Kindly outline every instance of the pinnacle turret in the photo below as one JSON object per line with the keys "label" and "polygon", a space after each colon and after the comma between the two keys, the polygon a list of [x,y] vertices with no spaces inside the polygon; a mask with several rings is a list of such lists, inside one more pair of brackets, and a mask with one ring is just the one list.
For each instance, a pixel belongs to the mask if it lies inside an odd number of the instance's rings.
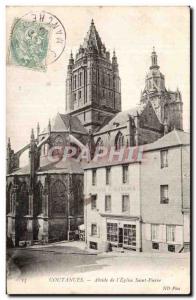
{"label": "pinnacle turret", "polygon": [[37,139],[38,139],[40,132],[40,126],[38,121],[37,126]]}
{"label": "pinnacle turret", "polygon": [[48,127],[48,132],[51,133],[51,123],[49,118]]}
{"label": "pinnacle turret", "polygon": [[158,63],[158,59],[155,49],[154,45],[153,47],[153,50],[151,56],[151,68],[150,66],[151,70],[153,68],[159,68]]}
{"label": "pinnacle turret", "polygon": [[31,142],[35,140],[34,131],[32,128],[31,133]]}

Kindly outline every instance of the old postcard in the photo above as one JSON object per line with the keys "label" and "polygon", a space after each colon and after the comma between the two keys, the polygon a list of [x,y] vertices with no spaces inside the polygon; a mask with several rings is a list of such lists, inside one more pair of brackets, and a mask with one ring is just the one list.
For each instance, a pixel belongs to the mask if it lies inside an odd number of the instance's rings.
{"label": "old postcard", "polygon": [[190,92],[190,7],[167,7],[57,6],[8,6],[6,10],[7,128],[7,171],[6,182],[7,294],[130,294],[189,294],[191,290],[190,249]]}

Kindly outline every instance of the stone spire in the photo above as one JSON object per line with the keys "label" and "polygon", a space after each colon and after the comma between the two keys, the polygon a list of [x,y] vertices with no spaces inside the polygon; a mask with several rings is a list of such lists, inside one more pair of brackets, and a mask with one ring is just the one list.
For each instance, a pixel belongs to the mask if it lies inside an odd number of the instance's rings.
{"label": "stone spire", "polygon": [[89,31],[88,31],[83,43],[82,48],[85,49],[91,50],[93,51],[97,51],[100,55],[104,50],[105,52],[105,47],[102,42],[100,37],[96,29],[94,22],[94,20],[92,19]]}

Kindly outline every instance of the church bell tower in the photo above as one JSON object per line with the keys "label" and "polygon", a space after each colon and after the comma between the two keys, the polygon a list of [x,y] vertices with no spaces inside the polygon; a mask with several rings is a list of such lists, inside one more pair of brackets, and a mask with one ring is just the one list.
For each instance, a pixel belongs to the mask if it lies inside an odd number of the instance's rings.
{"label": "church bell tower", "polygon": [[66,112],[71,114],[73,116],[77,116],[85,127],[93,131],[100,127],[106,119],[108,120],[115,116],[121,109],[121,84],[119,74],[117,58],[115,51],[113,53],[112,60],[110,57],[110,53],[102,42],[100,37],[97,31],[93,20],[92,19],[89,31],[88,31],[83,43],[79,48],[74,59],[72,53],[71,53],[67,70],[66,89]]}

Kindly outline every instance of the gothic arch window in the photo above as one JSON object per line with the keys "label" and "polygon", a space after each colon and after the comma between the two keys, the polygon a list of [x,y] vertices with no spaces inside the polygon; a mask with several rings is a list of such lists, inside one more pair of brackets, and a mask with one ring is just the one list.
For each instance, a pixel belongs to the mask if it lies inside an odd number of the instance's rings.
{"label": "gothic arch window", "polygon": [[18,208],[18,212],[20,216],[24,216],[29,214],[29,196],[28,187],[26,183],[27,182],[23,182],[20,187],[19,191],[19,195],[18,200],[19,198]]}
{"label": "gothic arch window", "polygon": [[122,133],[120,132],[118,132],[115,138],[115,150],[119,150],[120,148],[124,146],[124,137]]}
{"label": "gothic arch window", "polygon": [[102,137],[99,137],[96,143],[96,152],[98,153],[102,153],[103,151],[102,147],[104,146],[103,141],[101,138]]}
{"label": "gothic arch window", "polygon": [[12,183],[10,183],[7,189],[7,204],[6,211],[7,213],[12,212],[13,212],[13,206],[15,204],[11,202],[13,202],[13,196],[12,198],[13,193],[12,186],[13,188]]}
{"label": "gothic arch window", "polygon": [[66,188],[64,184],[61,180],[58,180],[54,182],[51,188],[51,192],[50,207],[50,214],[52,217],[59,216],[67,216],[67,202],[68,204],[67,193]]}
{"label": "gothic arch window", "polygon": [[83,213],[83,184],[82,180],[78,179],[80,180],[77,180],[77,186],[75,190],[75,204],[74,213],[77,214],[82,215]]}
{"label": "gothic arch window", "polygon": [[42,209],[43,193],[43,186],[40,181],[39,181],[36,186],[35,198],[34,205],[34,211],[36,215],[40,215],[42,213]]}

